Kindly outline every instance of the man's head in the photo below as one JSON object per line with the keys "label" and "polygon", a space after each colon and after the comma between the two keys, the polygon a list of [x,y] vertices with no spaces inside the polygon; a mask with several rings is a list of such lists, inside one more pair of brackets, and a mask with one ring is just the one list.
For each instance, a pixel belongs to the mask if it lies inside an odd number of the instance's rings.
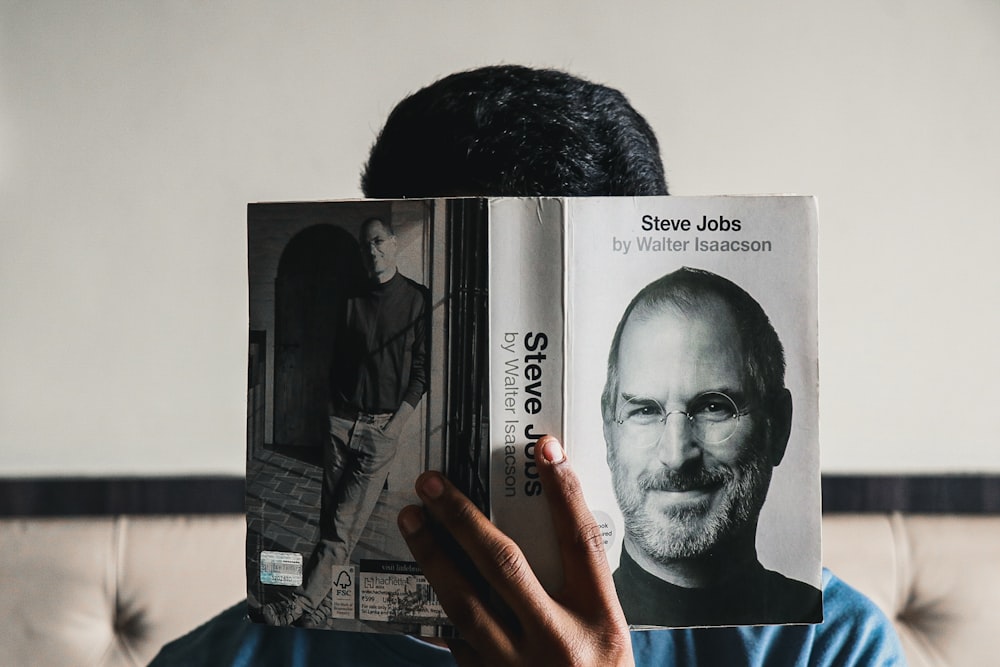
{"label": "man's head", "polygon": [[397,266],[397,240],[391,224],[379,218],[369,218],[362,223],[359,236],[363,260],[371,276],[379,282],[383,283],[391,279],[396,272]]}
{"label": "man's head", "polygon": [[506,65],[487,67],[450,75],[407,97],[394,108],[376,141],[362,175],[362,189],[367,197],[392,198],[461,195],[510,196],[666,195],[667,189],[657,141],[647,122],[618,91],[559,71]]}
{"label": "man's head", "polygon": [[627,535],[646,555],[661,562],[701,556],[724,544],[756,533],[756,520],[765,499],[773,467],[781,461],[788,438],[792,404],[784,383],[784,353],[776,332],[759,304],[741,288],[725,278],[706,271],[682,268],[649,284],[632,299],[616,329],[610,352],[602,405],[607,456]]}

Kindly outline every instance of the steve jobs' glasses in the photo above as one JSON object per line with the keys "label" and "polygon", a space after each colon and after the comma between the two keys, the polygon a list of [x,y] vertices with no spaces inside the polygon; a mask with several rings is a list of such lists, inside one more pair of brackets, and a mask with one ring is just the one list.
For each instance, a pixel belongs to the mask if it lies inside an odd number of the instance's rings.
{"label": "steve jobs' glasses", "polygon": [[644,447],[652,447],[659,443],[669,416],[681,414],[685,417],[695,439],[705,445],[718,445],[728,440],[737,430],[741,419],[751,411],[749,407],[741,410],[731,397],[721,392],[707,392],[697,396],[688,403],[685,410],[666,411],[656,398],[629,396],[617,411],[615,421],[622,429],[625,442]]}

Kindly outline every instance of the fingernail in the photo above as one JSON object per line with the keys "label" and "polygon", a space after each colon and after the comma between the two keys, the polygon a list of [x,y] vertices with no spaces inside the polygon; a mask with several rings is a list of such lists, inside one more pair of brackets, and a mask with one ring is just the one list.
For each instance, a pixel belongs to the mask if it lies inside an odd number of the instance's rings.
{"label": "fingernail", "polygon": [[444,484],[439,474],[434,473],[426,476],[421,483],[421,490],[422,494],[432,499],[436,499],[440,497],[444,490]]}
{"label": "fingernail", "polygon": [[559,441],[554,436],[544,436],[542,444],[542,453],[545,459],[551,463],[558,463],[564,459],[564,451]]}
{"label": "fingernail", "polygon": [[404,535],[412,535],[421,529],[423,525],[423,513],[419,508],[411,506],[403,509],[398,516],[398,521],[400,528]]}

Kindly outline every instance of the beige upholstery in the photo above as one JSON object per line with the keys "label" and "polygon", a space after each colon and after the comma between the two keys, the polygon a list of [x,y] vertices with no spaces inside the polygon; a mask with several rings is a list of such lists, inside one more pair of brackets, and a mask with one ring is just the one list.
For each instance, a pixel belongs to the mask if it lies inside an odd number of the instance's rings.
{"label": "beige upholstery", "polygon": [[[207,517],[3,520],[0,528],[0,665],[144,665],[163,643],[190,630],[246,595],[243,569],[245,524],[242,515]],[[833,515],[824,518],[824,558],[827,565],[849,583],[864,591],[895,620],[911,665],[999,665],[993,644],[1000,622],[1000,517]]]}
{"label": "beige upholstery", "polygon": [[245,595],[245,521],[243,515],[226,516],[3,520],[0,526],[0,665],[146,665],[164,643],[187,632]]}
{"label": "beige upholstery", "polygon": [[933,666],[1000,665],[993,640],[1000,629],[1000,524],[1000,516],[903,516],[898,515],[833,515],[824,517],[824,563],[843,579],[868,595],[894,620],[911,667]]}

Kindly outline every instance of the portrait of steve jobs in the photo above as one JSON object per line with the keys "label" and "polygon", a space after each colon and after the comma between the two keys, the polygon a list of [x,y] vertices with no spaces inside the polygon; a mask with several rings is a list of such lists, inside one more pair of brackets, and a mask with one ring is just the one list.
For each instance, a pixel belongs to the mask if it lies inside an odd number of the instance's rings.
{"label": "portrait of steve jobs", "polygon": [[781,463],[788,441],[793,416],[792,397],[785,385],[785,360],[782,344],[769,319],[757,301],[732,281],[702,269],[682,268],[659,278],[639,291],[626,308],[612,340],[602,401],[602,418],[614,493],[624,518],[625,545],[613,580],[630,625],[698,626],[819,622],[823,616],[820,590],[763,567],[756,554],[757,521],[768,491],[773,469]]}

